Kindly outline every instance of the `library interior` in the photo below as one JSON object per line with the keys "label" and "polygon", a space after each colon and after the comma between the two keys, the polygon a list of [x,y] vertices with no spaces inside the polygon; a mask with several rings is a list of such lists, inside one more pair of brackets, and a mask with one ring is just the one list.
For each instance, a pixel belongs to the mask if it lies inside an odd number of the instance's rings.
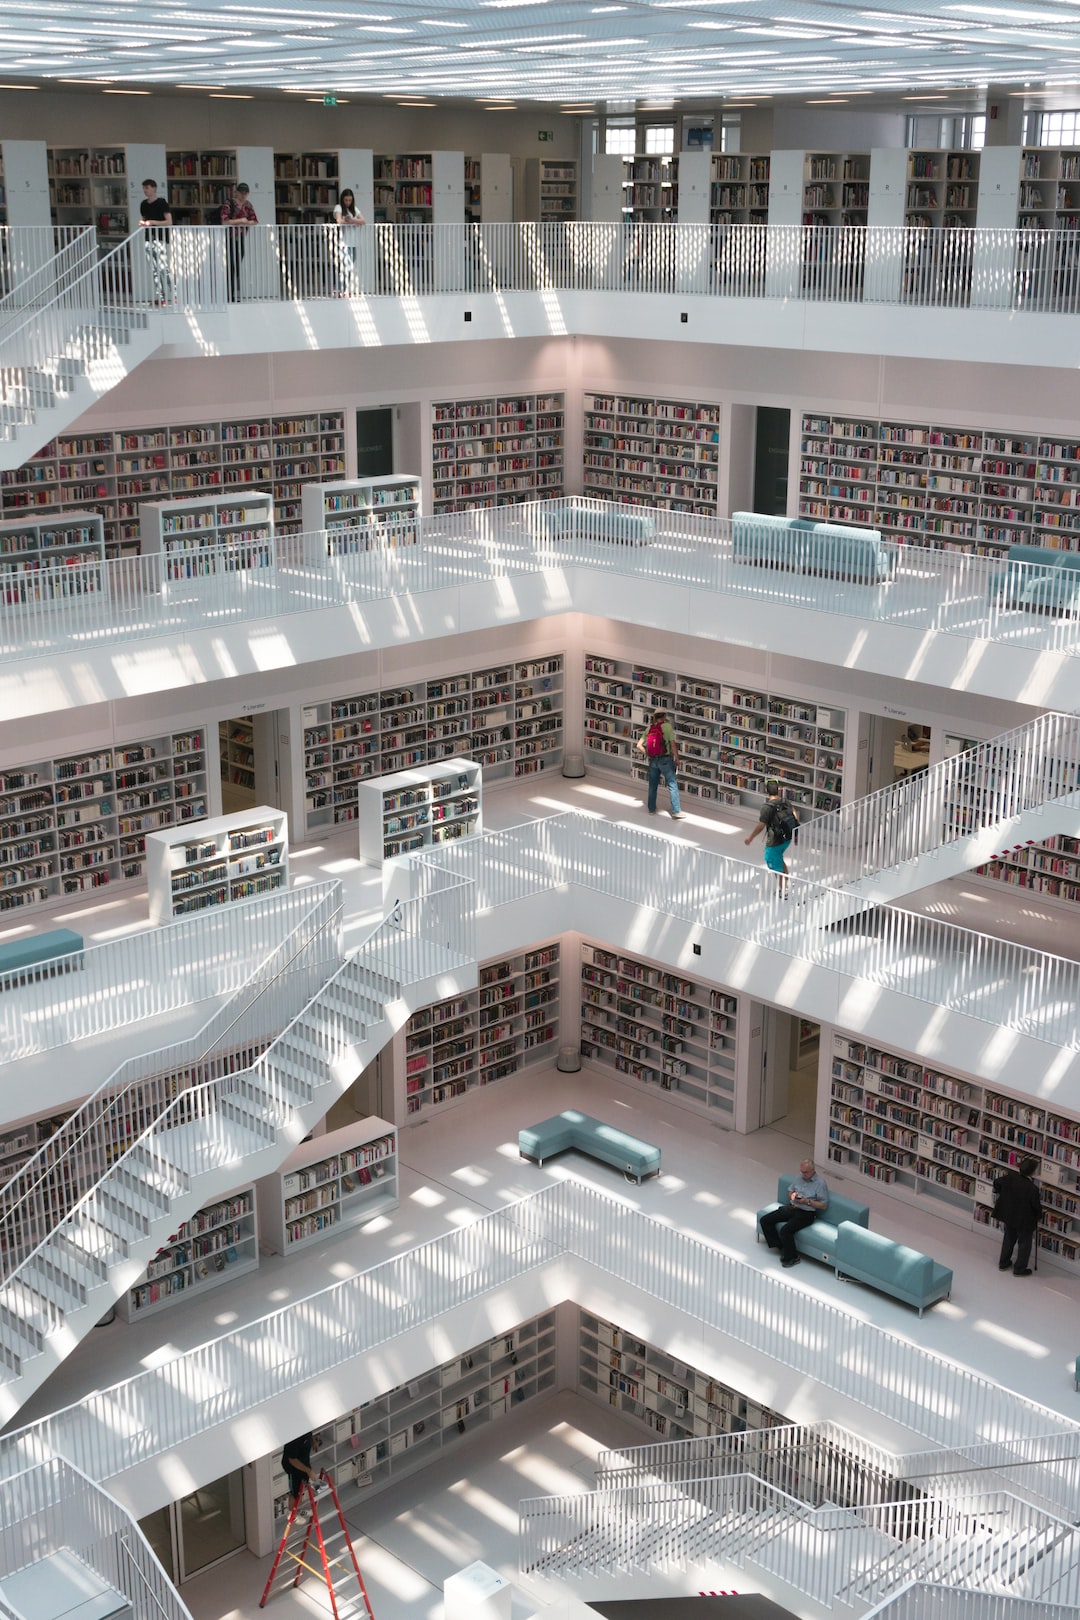
{"label": "library interior", "polygon": [[[873,1614],[896,1620],[1056,1620],[1080,1606],[1080,492],[1080,80],[1075,6],[773,7],[761,0],[387,4],[379,12],[134,4],[103,16],[64,0],[43,21],[0,2],[0,715],[0,1618],[244,1620],[258,1612],[406,1620]],[[780,1264],[758,1224],[813,1165],[829,1197]],[[1013,1268],[1002,1261],[999,1183],[1031,1158],[1038,1216]],[[775,783],[800,819],[781,883],[749,836]],[[675,728],[679,798],[648,809],[650,757],[637,746],[659,708]]]}

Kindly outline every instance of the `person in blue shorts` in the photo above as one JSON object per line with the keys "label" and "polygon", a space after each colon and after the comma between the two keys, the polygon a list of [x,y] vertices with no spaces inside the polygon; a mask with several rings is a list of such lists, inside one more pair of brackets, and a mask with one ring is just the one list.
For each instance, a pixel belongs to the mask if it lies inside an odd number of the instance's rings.
{"label": "person in blue shorts", "polygon": [[761,832],[765,833],[765,865],[778,876],[778,892],[781,897],[786,896],[789,873],[785,858],[798,824],[798,811],[783,797],[779,781],[769,781],[765,784],[767,797],[759,814],[759,821],[744,841],[749,846]]}

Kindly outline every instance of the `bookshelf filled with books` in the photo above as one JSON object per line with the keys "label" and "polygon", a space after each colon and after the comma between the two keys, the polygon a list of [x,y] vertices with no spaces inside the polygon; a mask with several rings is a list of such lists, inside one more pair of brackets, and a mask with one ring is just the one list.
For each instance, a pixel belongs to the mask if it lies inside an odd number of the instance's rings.
{"label": "bookshelf filled with books", "polygon": [[[470,1350],[364,1402],[321,1429],[312,1456],[312,1468],[330,1473],[345,1512],[355,1507],[360,1497],[381,1489],[433,1461],[463,1437],[483,1432],[487,1425],[557,1387],[556,1312],[551,1309],[473,1346]],[[289,1510],[288,1480],[280,1467],[280,1447],[269,1459],[275,1540],[281,1537]]]}
{"label": "bookshelf filled with books", "polygon": [[160,555],[164,580],[192,579],[268,567],[275,565],[273,499],[268,490],[248,489],[242,494],[215,494],[174,498],[161,502],[140,503],[140,549],[143,555]]}
{"label": "bookshelf filled with books", "polygon": [[583,494],[701,515],[717,516],[718,507],[721,406],[714,404],[585,392],[584,399],[583,436]]}
{"label": "bookshelf filled with books", "polygon": [[713,153],[712,157],[709,208],[709,222],[713,224],[768,224],[770,164],[770,156],[733,153]]}
{"label": "bookshelf filled with books", "polygon": [[121,1314],[129,1323],[228,1283],[259,1267],[255,1187],[250,1185],[201,1209],[174,1234],[148,1265],[144,1277],[121,1297],[118,1307]]}
{"label": "bookshelf filled with books", "polygon": [[998,556],[1014,543],[1072,550],[1080,548],[1080,513],[1074,504],[1080,480],[1080,441],[1056,436],[864,418],[844,418],[803,414],[799,487],[800,516],[876,527],[893,540],[923,547],[957,549]]}
{"label": "bookshelf filled with books", "polygon": [[246,811],[205,820],[194,837],[175,829],[148,834],[146,841],[146,859],[151,923],[160,925],[178,917],[288,887],[288,825],[285,813],[265,805]]}
{"label": "bookshelf filled with books", "polygon": [[421,512],[421,480],[416,476],[403,474],[364,479],[309,482],[303,486],[301,496],[302,529],[305,535],[325,531],[327,555],[340,555],[387,546],[418,543]]}
{"label": "bookshelf filled with books", "polygon": [[304,483],[345,476],[345,410],[332,409],[299,415],[203,421],[165,427],[142,427],[55,438],[19,467],[0,472],[0,517],[40,522],[58,516],[67,522],[71,506],[102,518],[106,557],[138,552],[141,538],[140,506],[148,501],[168,497],[220,497],[240,503],[268,488],[273,496],[275,532],[279,535],[301,532],[301,493]]}
{"label": "bookshelf filled with books", "polygon": [[609,1066],[634,1081],[679,1093],[680,1098],[729,1123],[734,1118],[738,998],[717,987],[691,980],[642,959],[587,942],[581,945],[581,1052],[586,1060]]}
{"label": "bookshelf filled with books", "polygon": [[103,571],[98,565],[105,560],[104,522],[98,513],[86,511],[66,511],[53,517],[35,517],[0,522],[0,597],[8,604],[45,602],[68,596],[96,593],[104,587]]}
{"label": "bookshelf filled with books", "polygon": [[907,227],[951,228],[971,228],[976,222],[980,160],[979,151],[934,149],[908,150],[904,218]]}
{"label": "bookshelf filled with books", "polygon": [[477,989],[450,997],[414,1013],[399,1037],[394,1059],[404,1071],[407,1114],[411,1117],[425,1114],[461,1099],[478,1087],[492,1084],[537,1061],[549,1061],[559,1039],[560,943],[552,942],[509,957],[481,963]]}
{"label": "bookshelf filled with books", "polygon": [[890,1195],[925,1204],[953,1223],[991,1230],[994,1179],[1031,1154],[1041,1162],[1035,1180],[1045,1207],[1037,1238],[1041,1252],[1070,1267],[1080,1263],[1080,1118],[1025,1098],[1015,1098],[981,1082],[932,1068],[909,1055],[883,1050],[836,1031],[824,1061],[830,1062],[828,1159],[847,1175],[887,1186]]}
{"label": "bookshelf filled with books", "polygon": [[437,765],[417,767],[406,771],[357,782],[357,821],[360,858],[376,864],[464,837],[472,836],[482,831],[482,768],[470,759],[450,758]]}
{"label": "bookshelf filled with books", "polygon": [[847,712],[809,700],[586,652],[584,688],[584,744],[594,763],[645,779],[649,766],[633,745],[648,728],[650,713],[657,708],[668,709],[678,737],[680,792],[687,797],[758,808],[767,780],[780,780],[787,798],[805,809],[828,811],[840,806]]}
{"label": "bookshelf filled with books", "polygon": [[578,1312],[577,1392],[601,1405],[612,1408],[660,1438],[670,1441],[768,1428],[785,1424],[790,1420],[613,1323],[582,1308]]}
{"label": "bookshelf filled with books", "polygon": [[273,1253],[288,1255],[305,1246],[361,1224],[397,1208],[399,1197],[396,1129],[384,1120],[370,1116],[355,1123],[312,1138],[298,1145],[276,1172],[258,1182],[259,1227],[262,1243]]}
{"label": "bookshelf filled with books", "polygon": [[144,876],[146,835],[155,829],[177,827],[207,817],[209,804],[206,732],[200,728],[98,748],[0,771],[0,912],[10,912]]}
{"label": "bookshelf filled with books", "polygon": [[525,195],[522,218],[541,222],[577,220],[579,213],[579,199],[578,164],[576,160],[538,158],[526,160],[525,168]]}
{"label": "bookshelf filled with books", "polygon": [[563,744],[563,653],[447,674],[436,679],[339,696],[302,709],[305,833],[358,818],[358,784],[370,778],[435,764],[451,757],[467,758],[484,769],[486,780],[524,776],[555,767],[561,760]]}
{"label": "bookshelf filled with books", "polygon": [[513,504],[562,495],[564,486],[565,395],[560,392],[436,402],[432,407],[432,449],[433,509],[436,513]]}

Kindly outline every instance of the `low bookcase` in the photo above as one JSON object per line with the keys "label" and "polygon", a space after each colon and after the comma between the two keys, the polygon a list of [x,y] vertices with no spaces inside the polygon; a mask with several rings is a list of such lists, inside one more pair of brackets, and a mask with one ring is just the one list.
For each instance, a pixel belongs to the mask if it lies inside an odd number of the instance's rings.
{"label": "low bookcase", "polygon": [[275,1253],[287,1254],[345,1228],[356,1226],[398,1207],[397,1133],[394,1127],[382,1119],[371,1117],[299,1144],[275,1173],[263,1179],[259,1184],[260,1233],[264,1246]]}
{"label": "low bookcase", "polygon": [[121,1297],[117,1309],[129,1323],[224,1284],[259,1267],[255,1186],[249,1185],[204,1207],[179,1227],[176,1233],[148,1265],[144,1277]]}

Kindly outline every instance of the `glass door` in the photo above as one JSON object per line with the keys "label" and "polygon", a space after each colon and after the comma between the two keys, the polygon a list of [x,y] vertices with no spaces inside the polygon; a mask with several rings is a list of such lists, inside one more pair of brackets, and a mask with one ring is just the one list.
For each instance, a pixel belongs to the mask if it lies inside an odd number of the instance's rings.
{"label": "glass door", "polygon": [[201,1571],[240,1550],[246,1545],[243,1470],[239,1469],[192,1492],[177,1502],[155,1511],[138,1522],[155,1554],[174,1583],[180,1584]]}

